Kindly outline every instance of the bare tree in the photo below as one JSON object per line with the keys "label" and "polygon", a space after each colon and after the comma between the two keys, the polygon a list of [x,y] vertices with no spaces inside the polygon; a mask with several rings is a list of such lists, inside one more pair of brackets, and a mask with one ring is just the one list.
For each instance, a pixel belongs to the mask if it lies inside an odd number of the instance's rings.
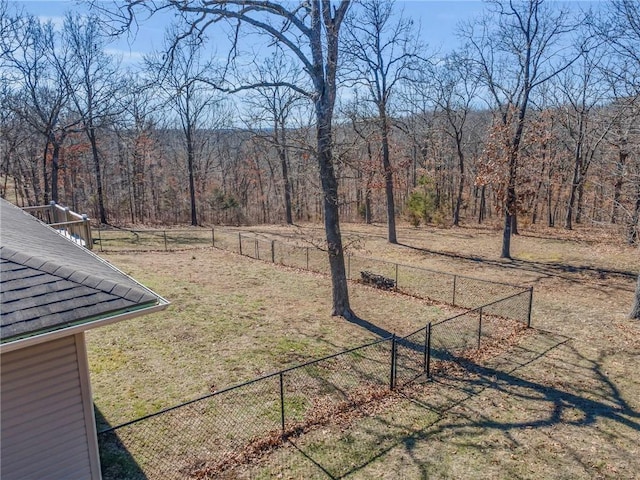
{"label": "bare tree", "polygon": [[599,45],[592,45],[591,48],[583,49],[577,61],[561,74],[551,81],[556,84],[556,90],[561,96],[558,100],[562,113],[561,122],[570,138],[573,161],[573,170],[567,203],[564,227],[570,230],[573,226],[574,216],[576,224],[581,222],[584,187],[589,169],[613,124],[615,116],[602,111],[601,106],[606,100],[610,91],[602,74],[607,53]]}
{"label": "bare tree", "polygon": [[296,91],[279,83],[282,82],[299,84],[302,73],[286,57],[279,48],[257,68],[255,78],[249,83],[271,85],[263,87],[256,87],[253,92],[246,101],[252,112],[252,121],[257,121],[261,127],[267,126],[271,127],[268,134],[263,135],[275,149],[279,160],[282,183],[282,196],[286,224],[293,225],[292,200],[292,184],[290,176],[289,156],[290,150],[288,135],[289,123],[292,113],[303,104],[308,102],[308,98]]}
{"label": "bare tree", "polygon": [[24,39],[17,33],[23,29],[24,24],[28,17],[20,11],[11,11],[8,0],[0,0],[0,63],[5,56],[14,53],[17,48],[19,48]]}
{"label": "bare tree", "polygon": [[390,148],[392,95],[402,81],[407,81],[412,70],[417,69],[420,47],[414,34],[413,22],[400,14],[396,16],[397,8],[394,0],[363,0],[357,9],[353,9],[347,20],[347,35],[343,47],[345,62],[345,74],[349,82],[355,86],[364,86],[369,94],[369,99],[376,107],[387,208],[388,238],[389,243],[397,243],[395,212],[393,168],[390,156]]}
{"label": "bare tree", "polygon": [[[213,72],[213,61],[203,59],[201,55],[202,51],[201,45],[193,42],[187,42],[176,45],[168,59],[157,53],[146,58],[147,71],[158,73],[157,80],[158,86],[166,105],[175,117],[183,135],[186,157],[191,217],[191,225],[198,225],[198,220],[196,196],[196,178],[198,174],[198,161],[197,157],[201,150],[198,146],[198,134],[201,129],[212,127],[215,122],[212,117],[221,100],[211,86],[211,79]],[[172,41],[173,35],[168,33],[168,42]]]}
{"label": "bare tree", "polygon": [[[60,169],[60,153],[67,136],[76,126],[78,120],[71,117],[69,107],[71,93],[65,78],[65,72],[70,68],[69,53],[65,45],[58,41],[59,36],[50,22],[42,23],[34,16],[25,19],[20,30],[21,46],[7,55],[7,62],[11,69],[17,73],[20,90],[16,92],[16,100],[13,107],[22,120],[42,136],[44,140],[44,146],[41,166],[44,189],[43,203],[48,203],[50,199],[58,203],[58,181]],[[50,177],[48,163],[51,164]]]}
{"label": "bare tree", "polygon": [[476,65],[478,78],[486,89],[497,114],[498,120],[504,128],[506,144],[502,147],[506,155],[507,176],[504,197],[504,223],[501,258],[510,258],[510,243],[517,212],[517,196],[516,191],[519,155],[531,100],[537,88],[565,70],[575,59],[564,59],[563,54],[566,38],[575,28],[567,12],[559,8],[550,8],[545,0],[490,0],[491,14],[462,29],[461,36],[466,39]]}
{"label": "bare tree", "polygon": [[460,221],[460,213],[465,183],[465,135],[468,129],[468,120],[479,89],[478,83],[473,80],[472,64],[467,60],[468,56],[464,54],[454,53],[445,59],[443,63],[435,66],[433,77],[435,84],[435,103],[444,116],[447,124],[446,132],[454,141],[458,163],[459,179],[453,215],[453,225],[458,226]]}
{"label": "bare tree", "polygon": [[593,33],[607,43],[614,61],[610,62],[611,67],[607,70],[610,84],[616,93],[618,107],[625,104],[628,114],[624,115],[614,130],[615,135],[614,146],[618,152],[615,177],[613,205],[611,217],[612,222],[616,222],[618,210],[621,205],[620,196],[625,174],[625,169],[629,170],[629,165],[635,166],[636,173],[627,176],[635,197],[628,216],[628,239],[630,243],[637,243],[640,236],[638,223],[640,216],[640,153],[633,151],[631,137],[638,137],[640,130],[637,126],[638,111],[638,100],[640,96],[640,4],[634,0],[610,0],[606,14],[592,22]]}
{"label": "bare tree", "polygon": [[[333,314],[352,317],[349,299],[343,245],[340,231],[338,185],[332,153],[332,125],[336,94],[336,74],[338,66],[340,31],[351,1],[313,0],[283,4],[266,0],[224,0],[193,3],[180,0],[165,0],[154,2],[130,0],[116,14],[130,27],[137,19],[136,15],[152,14],[160,10],[170,10],[174,12],[184,31],[176,37],[176,43],[193,36],[203,40],[207,31],[212,25],[227,21],[235,26],[234,43],[230,56],[231,61],[237,60],[238,43],[243,29],[248,28],[266,36],[272,44],[278,43],[299,63],[306,74],[310,84],[295,84],[279,81],[278,85],[286,86],[308,97],[315,103],[317,157],[323,194],[325,232],[332,280]],[[238,90],[276,85],[261,83],[257,85],[246,84],[228,90]]]}
{"label": "bare tree", "polygon": [[105,203],[103,169],[98,137],[100,128],[107,126],[118,112],[119,105],[118,96],[123,89],[120,88],[121,79],[117,65],[112,58],[105,53],[105,41],[100,31],[98,19],[94,16],[84,17],[78,14],[66,14],[63,31],[63,41],[69,49],[69,64],[75,68],[63,70],[65,81],[70,92],[73,105],[83,131],[90,144],[94,170],[98,217],[100,222],[106,224],[108,220]]}
{"label": "bare tree", "polygon": [[640,4],[635,0],[610,0],[606,14],[591,23],[593,33],[606,42],[618,60],[609,72],[618,84],[626,86],[626,94],[630,96],[640,94]]}
{"label": "bare tree", "polygon": [[149,88],[142,74],[138,75],[129,72],[125,77],[126,82],[124,95],[122,98],[123,114],[115,125],[115,129],[119,140],[119,148],[122,152],[124,168],[124,188],[128,193],[129,214],[132,223],[143,222],[150,217],[150,197],[153,196],[148,173],[152,157],[157,155],[157,145],[156,132],[161,102],[155,88]]}

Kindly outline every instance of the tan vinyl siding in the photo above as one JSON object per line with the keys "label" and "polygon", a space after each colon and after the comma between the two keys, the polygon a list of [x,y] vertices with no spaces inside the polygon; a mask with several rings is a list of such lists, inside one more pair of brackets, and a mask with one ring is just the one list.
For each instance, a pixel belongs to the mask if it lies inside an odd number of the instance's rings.
{"label": "tan vinyl siding", "polygon": [[86,385],[89,379],[82,378],[84,354],[81,336],[70,336],[1,355],[1,453],[1,480],[48,479],[84,479],[100,478],[92,461],[96,454],[90,450],[95,444],[95,439],[91,438],[93,418],[87,418],[88,402]]}

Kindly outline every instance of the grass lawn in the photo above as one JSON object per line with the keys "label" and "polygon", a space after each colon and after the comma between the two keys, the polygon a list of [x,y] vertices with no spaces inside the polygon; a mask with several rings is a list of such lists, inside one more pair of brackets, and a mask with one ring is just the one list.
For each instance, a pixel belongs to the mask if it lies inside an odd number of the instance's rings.
{"label": "grass lawn", "polygon": [[[399,246],[389,246],[384,240],[385,226],[345,225],[343,229],[354,253],[471,276],[534,286],[533,332],[507,351],[473,367],[472,374],[445,373],[426,385],[418,385],[373,415],[316,429],[267,457],[256,467],[231,473],[245,477],[318,478],[636,478],[640,468],[640,324],[626,319],[640,262],[638,250],[619,243],[616,238],[581,230],[571,233],[542,230],[513,238],[513,261],[498,259],[500,232],[488,228],[430,229],[399,228]],[[104,253],[103,257],[173,302],[167,312],[106,327],[87,334],[95,404],[108,423],[115,424],[250,378],[374,339],[375,333],[330,315],[330,283],[324,276],[258,262],[223,251],[204,248],[198,250],[162,253]],[[451,316],[458,311],[357,285],[351,287],[352,307],[364,319],[387,332],[406,333],[431,321]],[[317,227],[253,227],[260,237],[300,239],[321,235]]]}
{"label": "grass lawn", "polygon": [[[165,312],[109,326],[87,334],[95,402],[107,421],[114,425],[234,384],[238,383],[312,359],[332,354],[379,338],[375,333],[328,314],[331,310],[330,279],[321,275],[271,265],[219,250],[206,249],[195,251],[102,255],[108,260],[173,303]],[[353,306],[360,316],[389,333],[408,333],[436,320],[457,314],[459,310],[435,306],[397,294],[354,284],[351,293]]]}

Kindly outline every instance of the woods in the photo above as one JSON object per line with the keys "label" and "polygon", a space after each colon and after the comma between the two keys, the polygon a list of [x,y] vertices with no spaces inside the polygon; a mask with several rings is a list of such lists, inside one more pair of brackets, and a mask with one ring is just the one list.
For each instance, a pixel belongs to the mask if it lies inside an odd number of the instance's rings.
{"label": "woods", "polygon": [[[396,243],[395,221],[429,222],[445,226],[500,221],[504,232],[501,256],[509,258],[511,235],[533,223],[572,230],[578,224],[613,226],[628,243],[639,243],[640,206],[640,30],[637,2],[613,0],[596,12],[565,11],[548,1],[486,2],[485,16],[459,28],[461,47],[448,52],[420,44],[420,31],[393,2],[305,2],[285,8],[269,2],[208,2],[206,9],[191,2],[128,2],[123,11],[92,10],[90,17],[71,14],[58,26],[23,12],[4,0],[0,2],[1,30],[0,195],[24,206],[58,201],[105,224],[228,224],[324,222],[330,256],[340,263],[339,221],[387,222],[387,240]],[[165,46],[133,65],[110,53],[108,34],[157,12],[148,9],[175,11],[176,24],[167,28]],[[217,28],[234,39],[229,45],[208,43],[207,36]],[[245,33],[267,42],[242,43]]]}

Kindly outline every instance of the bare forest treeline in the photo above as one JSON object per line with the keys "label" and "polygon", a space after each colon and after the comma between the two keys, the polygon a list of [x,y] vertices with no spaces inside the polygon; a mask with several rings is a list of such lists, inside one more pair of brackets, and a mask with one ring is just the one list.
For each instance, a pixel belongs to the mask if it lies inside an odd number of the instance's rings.
{"label": "bare forest treeline", "polygon": [[[308,99],[264,76],[295,77],[285,55],[273,54],[258,73],[263,86],[234,95],[201,80],[215,68],[198,52],[188,51],[167,70],[163,56],[149,56],[135,73],[109,54],[108,45],[91,18],[68,15],[61,30],[2,4],[2,107],[0,111],[0,195],[22,206],[59,202],[102,223],[121,225],[241,224],[319,222],[323,215],[323,193],[315,153],[313,105]],[[443,56],[421,57],[407,21],[399,24],[405,64],[389,84],[371,97],[365,79],[370,70],[351,68],[359,59],[343,56],[350,64],[338,70],[342,78],[333,123],[333,152],[341,220],[352,222],[387,222],[390,214],[416,225],[426,222],[440,225],[501,223],[511,187],[515,186],[514,229],[534,224],[571,229],[577,224],[617,225],[628,242],[637,243],[640,208],[640,104],[637,85],[626,81],[635,76],[608,41],[586,45],[581,39],[596,27],[585,22],[573,36],[577,54],[531,96],[517,147],[517,168],[510,169],[519,112],[517,103],[497,105],[480,79],[479,49],[468,48]],[[368,54],[360,38],[350,29],[351,42],[360,42],[362,57]]]}

